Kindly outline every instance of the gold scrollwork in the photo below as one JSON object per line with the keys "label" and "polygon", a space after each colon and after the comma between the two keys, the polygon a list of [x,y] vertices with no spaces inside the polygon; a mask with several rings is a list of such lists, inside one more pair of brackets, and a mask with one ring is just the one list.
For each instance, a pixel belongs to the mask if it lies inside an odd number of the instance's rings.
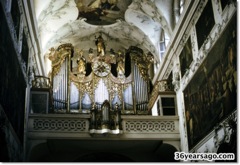
{"label": "gold scrollwork", "polygon": [[118,84],[111,82],[111,87],[109,91],[110,93],[110,100],[113,100],[116,95],[118,95],[120,100],[121,101],[122,101],[122,97],[121,86],[122,85]]}
{"label": "gold scrollwork", "polygon": [[94,82],[90,81],[88,82],[83,82],[85,83],[77,82],[72,82],[75,84],[79,91],[79,93],[81,96],[81,97],[85,95],[86,94],[88,94],[92,102],[93,100],[94,92],[92,87],[92,83]]}
{"label": "gold scrollwork", "polygon": [[67,57],[72,54],[73,48],[72,44],[62,44],[64,45],[60,45],[57,49],[55,49],[52,47],[49,51],[51,52],[48,55],[49,60],[52,62],[52,75],[55,76],[60,70],[62,63],[65,61],[66,57]]}
{"label": "gold scrollwork", "polygon": [[140,73],[141,77],[146,81],[150,80],[149,79],[148,71],[151,63],[153,62],[153,55],[149,54],[145,55],[140,55],[140,56],[136,54],[132,53],[134,54],[131,54],[131,59],[136,63]]}

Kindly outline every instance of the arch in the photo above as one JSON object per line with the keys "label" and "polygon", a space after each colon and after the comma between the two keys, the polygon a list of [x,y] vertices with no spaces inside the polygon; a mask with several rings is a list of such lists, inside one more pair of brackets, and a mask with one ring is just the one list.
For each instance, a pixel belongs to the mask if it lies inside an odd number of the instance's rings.
{"label": "arch", "polygon": [[161,162],[176,162],[178,161],[174,159],[174,153],[178,151],[174,146],[166,143],[162,143],[164,144],[160,145],[156,152],[156,154],[158,154],[160,158]]}
{"label": "arch", "polygon": [[82,155],[73,161],[76,162],[135,162],[132,159],[124,155],[116,153],[104,152],[93,152],[95,153],[90,153],[83,155]]}
{"label": "arch", "polygon": [[30,152],[28,160],[30,162],[47,162],[47,161],[49,162],[51,160],[50,157],[51,154],[48,147],[47,143],[39,143],[41,144],[37,144],[36,146],[33,146]]}

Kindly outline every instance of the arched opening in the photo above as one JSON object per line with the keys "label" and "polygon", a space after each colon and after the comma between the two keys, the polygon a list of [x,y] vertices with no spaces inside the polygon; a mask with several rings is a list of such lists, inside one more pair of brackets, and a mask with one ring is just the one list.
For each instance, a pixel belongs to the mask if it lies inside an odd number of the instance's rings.
{"label": "arched opening", "polygon": [[84,155],[83,155],[79,157],[75,160],[73,161],[76,162],[135,162],[132,159],[124,155],[115,153],[105,152],[97,152],[95,153],[91,153]]}
{"label": "arched opening", "polygon": [[160,158],[160,161],[163,162],[176,162],[178,161],[174,159],[174,153],[178,151],[175,147],[169,144],[164,143],[157,149],[156,153],[158,153]]}

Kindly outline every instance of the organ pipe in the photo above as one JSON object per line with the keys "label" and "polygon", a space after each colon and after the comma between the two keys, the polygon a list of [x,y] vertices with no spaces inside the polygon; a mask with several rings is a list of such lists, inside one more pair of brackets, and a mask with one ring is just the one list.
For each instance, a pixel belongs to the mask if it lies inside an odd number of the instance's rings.
{"label": "organ pipe", "polygon": [[[67,76],[67,113],[70,113],[70,97],[71,83],[69,76]],[[71,57],[71,54],[69,54],[67,58],[67,75],[70,75],[70,67],[71,59],[70,61]]]}
{"label": "organ pipe", "polygon": [[[82,108],[82,97],[83,93],[82,95],[81,91],[79,91],[79,112],[81,112]],[[81,83],[80,82],[79,84],[80,90],[82,87]]]}
{"label": "organ pipe", "polygon": [[125,103],[124,102],[124,84],[121,84],[121,93],[122,99],[121,97],[122,105],[122,111],[124,112]]}
{"label": "organ pipe", "polygon": [[[132,88],[133,102],[133,108],[134,114],[137,114],[136,107],[136,102],[135,87],[135,76],[133,73],[132,78]],[[135,65],[132,59],[132,64],[131,65],[132,69],[130,70],[134,71],[135,66],[133,65]]]}

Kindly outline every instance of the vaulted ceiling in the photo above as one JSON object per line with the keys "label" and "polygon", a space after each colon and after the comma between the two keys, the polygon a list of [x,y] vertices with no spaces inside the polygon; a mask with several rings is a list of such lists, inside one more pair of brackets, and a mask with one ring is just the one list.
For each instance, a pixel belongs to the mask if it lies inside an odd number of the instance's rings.
{"label": "vaulted ceiling", "polygon": [[62,44],[67,43],[71,43],[75,48],[87,51],[91,48],[96,49],[95,42],[95,37],[101,34],[106,42],[106,50],[109,51],[111,49],[118,51],[127,49],[131,46],[136,46],[144,50],[145,53],[150,52],[155,56],[155,60],[159,61],[160,45],[161,35],[170,38],[176,23],[180,14],[180,4],[185,3],[180,0],[43,0],[34,0],[34,4],[37,23],[42,46],[43,55],[46,54],[51,47],[57,47]]}

